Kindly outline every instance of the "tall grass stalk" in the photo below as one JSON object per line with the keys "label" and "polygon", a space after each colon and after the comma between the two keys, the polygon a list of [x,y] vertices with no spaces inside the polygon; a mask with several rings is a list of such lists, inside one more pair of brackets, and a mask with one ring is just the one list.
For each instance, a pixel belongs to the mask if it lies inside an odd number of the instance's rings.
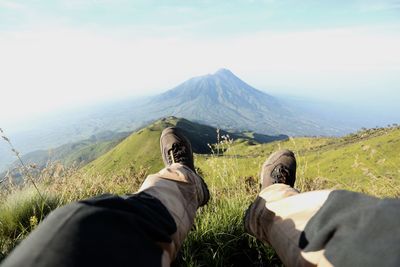
{"label": "tall grass stalk", "polygon": [[0,135],[3,140],[7,142],[10,147],[12,152],[15,154],[18,160],[21,165],[24,177],[27,177],[32,184],[34,188],[35,188],[37,193],[40,197],[42,201],[42,203],[46,203],[44,198],[34,180],[30,174],[28,169],[27,167],[20,156],[20,153],[16,150],[11,141],[5,134],[2,128],[0,128]]}

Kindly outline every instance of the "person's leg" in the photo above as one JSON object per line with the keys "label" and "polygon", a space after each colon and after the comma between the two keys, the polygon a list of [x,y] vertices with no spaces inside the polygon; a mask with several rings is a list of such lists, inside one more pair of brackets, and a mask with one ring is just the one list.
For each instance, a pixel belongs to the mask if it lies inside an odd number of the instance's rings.
{"label": "person's leg", "polygon": [[299,242],[300,236],[305,226],[312,216],[316,213],[326,200],[331,191],[317,191],[299,194],[297,190],[292,187],[295,183],[296,167],[296,163],[294,155],[291,151],[285,150],[281,150],[271,155],[263,165],[261,173],[261,191],[256,199],[246,212],[245,221],[245,227],[247,231],[258,239],[272,246],[282,261],[287,266],[301,266],[323,264],[324,260],[322,251],[304,253],[299,246]]}
{"label": "person's leg", "polygon": [[112,195],[104,195],[86,200],[73,203],[57,209],[50,213],[29,236],[18,245],[4,261],[1,266],[82,266],[126,266],[131,264],[137,266],[161,266],[163,251],[156,242],[172,242],[170,237],[176,230],[176,224],[163,204],[157,199],[145,192],[124,197]]}
{"label": "person's leg", "polygon": [[107,195],[71,204],[53,211],[3,262],[4,266],[125,266],[129,265],[140,266],[168,266],[175,257],[187,233],[192,226],[197,208],[206,204],[209,198],[209,193],[206,185],[201,177],[197,175],[194,169],[192,152],[190,143],[177,128],[167,128],[163,133],[160,140],[162,156],[166,167],[158,173],[147,177],[137,194],[122,197]]}
{"label": "person's leg", "polygon": [[208,190],[203,182],[201,177],[196,174],[193,170],[179,163],[175,163],[168,167],[162,170],[158,173],[147,177],[140,189],[140,192],[144,192],[160,200],[167,209],[177,225],[177,231],[171,235],[172,242],[159,243],[166,253],[163,257],[168,257],[168,261],[174,260],[187,234],[192,227],[197,209],[208,201]]}
{"label": "person's leg", "polygon": [[342,190],[329,190],[300,193],[291,186],[294,186],[296,166],[294,154],[288,150],[275,153],[269,158],[263,166],[261,177],[262,188],[258,197],[246,212],[245,221],[245,229],[260,240],[271,245],[286,266],[372,266],[400,266],[400,230],[399,226],[400,216],[400,199],[381,199],[359,193]]}
{"label": "person's leg", "polygon": [[164,130],[160,138],[160,145],[162,158],[166,167],[158,173],[147,177],[138,192],[144,192],[153,196],[161,201],[165,206],[173,218],[177,226],[177,230],[171,237],[173,242],[160,244],[165,252],[163,257],[171,261],[175,259],[177,252],[181,246],[185,237],[193,225],[196,212],[199,207],[205,205],[210,198],[207,186],[202,178],[197,174],[195,170],[192,150],[190,142],[178,128],[171,127]]}

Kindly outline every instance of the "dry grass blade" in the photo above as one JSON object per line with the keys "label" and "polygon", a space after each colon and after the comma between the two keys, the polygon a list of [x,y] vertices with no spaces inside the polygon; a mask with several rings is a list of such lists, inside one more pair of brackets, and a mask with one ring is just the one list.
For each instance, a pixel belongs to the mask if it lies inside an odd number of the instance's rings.
{"label": "dry grass blade", "polygon": [[1,128],[0,127],[0,131],[2,139],[6,141],[10,147],[12,152],[15,154],[22,167],[24,177],[27,177],[28,179],[32,184],[43,202],[43,203],[47,203],[46,202],[38,187],[35,182],[33,178],[30,174],[28,169],[26,165],[23,161],[21,157],[19,152],[16,150],[11,141],[5,134],[3,129]]}

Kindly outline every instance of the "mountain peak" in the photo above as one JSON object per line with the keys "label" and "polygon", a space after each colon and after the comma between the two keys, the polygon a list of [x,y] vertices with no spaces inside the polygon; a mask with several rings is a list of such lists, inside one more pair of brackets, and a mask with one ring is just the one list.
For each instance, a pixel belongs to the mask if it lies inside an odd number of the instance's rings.
{"label": "mountain peak", "polygon": [[221,75],[236,76],[228,69],[224,68],[220,68],[219,70],[214,73],[214,75],[220,76]]}
{"label": "mountain peak", "polygon": [[248,129],[262,133],[275,134],[279,134],[283,133],[295,135],[303,135],[311,132],[316,133],[324,132],[317,123],[310,119],[303,119],[302,115],[295,114],[290,107],[271,96],[249,85],[227,69],[223,68],[214,73],[195,77],[188,80],[166,92],[151,99],[146,105],[145,111],[144,118],[147,114],[151,114],[153,118],[165,117],[171,115],[184,118],[222,128],[236,130]]}

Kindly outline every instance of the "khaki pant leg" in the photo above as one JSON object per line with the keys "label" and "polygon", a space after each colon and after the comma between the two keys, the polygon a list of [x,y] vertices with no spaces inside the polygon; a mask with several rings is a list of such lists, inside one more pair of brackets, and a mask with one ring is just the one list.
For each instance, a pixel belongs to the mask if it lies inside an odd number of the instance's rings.
{"label": "khaki pant leg", "polygon": [[139,192],[145,192],[159,199],[168,210],[173,218],[177,226],[177,232],[172,237],[173,243],[159,244],[164,249],[163,261],[163,265],[168,266],[175,257],[187,234],[190,230],[194,222],[195,215],[198,207],[202,200],[203,195],[201,183],[203,179],[189,168],[179,163],[175,163],[168,167],[163,169],[156,174],[150,175],[146,178],[139,190]]}
{"label": "khaki pant leg", "polygon": [[289,186],[284,184],[274,184],[261,191],[258,197],[249,209],[246,219],[246,226],[253,235],[260,240],[271,245],[286,266],[331,266],[323,255],[323,251],[303,253],[299,247],[299,241],[301,233],[310,219],[320,208],[325,202],[328,196],[331,191],[327,190],[301,193]]}

